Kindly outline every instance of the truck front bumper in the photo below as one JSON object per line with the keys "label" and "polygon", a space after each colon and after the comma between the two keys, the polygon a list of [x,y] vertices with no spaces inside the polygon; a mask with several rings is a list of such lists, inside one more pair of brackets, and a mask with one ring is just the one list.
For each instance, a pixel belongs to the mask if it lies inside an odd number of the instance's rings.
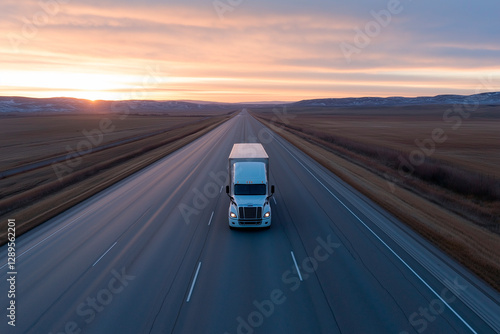
{"label": "truck front bumper", "polygon": [[230,227],[241,228],[256,228],[269,227],[271,224],[271,217],[267,217],[269,218],[260,219],[244,220],[240,220],[237,218],[229,218],[229,225]]}

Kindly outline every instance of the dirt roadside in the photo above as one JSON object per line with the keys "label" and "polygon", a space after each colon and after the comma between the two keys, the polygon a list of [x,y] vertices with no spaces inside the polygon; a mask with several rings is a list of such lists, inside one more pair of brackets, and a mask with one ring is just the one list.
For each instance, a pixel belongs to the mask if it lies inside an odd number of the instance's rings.
{"label": "dirt roadside", "polygon": [[487,282],[496,289],[500,291],[500,236],[491,232],[444,208],[438,204],[432,202],[407,189],[395,184],[393,191],[390,191],[386,180],[360,165],[347,160],[303,138],[264,119],[256,117],[257,119],[337,175],[349,184],[402,221]]}
{"label": "dirt roadside", "polygon": [[[171,153],[195,140],[228,120],[231,116],[221,116],[210,118],[202,122],[197,122],[165,133],[163,137],[152,138],[145,142],[136,143],[134,147],[122,148],[118,147],[105,153],[107,158],[103,160],[102,156],[91,157],[87,158],[88,166],[66,176],[61,180],[56,180],[28,190],[11,197],[0,200],[0,204],[3,208],[14,207],[13,211],[7,209],[0,217],[0,246],[7,242],[7,227],[8,219],[16,219],[16,237],[17,237],[90,197]],[[52,167],[48,165],[49,173],[53,174]]]}

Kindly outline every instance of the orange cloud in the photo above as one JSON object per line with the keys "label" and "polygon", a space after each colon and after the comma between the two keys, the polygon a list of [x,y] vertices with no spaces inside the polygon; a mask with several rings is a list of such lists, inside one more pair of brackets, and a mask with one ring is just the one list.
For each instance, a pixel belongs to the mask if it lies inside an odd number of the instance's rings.
{"label": "orange cloud", "polygon": [[[357,52],[348,63],[339,46],[342,42],[353,44],[356,37],[356,26],[362,27],[370,17],[337,16],[333,13],[288,12],[262,11],[258,16],[252,7],[241,8],[220,20],[209,1],[205,7],[193,8],[165,3],[148,6],[108,2],[97,6],[69,1],[58,8],[29,36],[22,31],[42,9],[37,1],[17,2],[6,0],[6,10],[0,16],[0,35],[21,37],[17,51],[8,37],[0,47],[1,94],[37,96],[54,96],[61,93],[67,96],[101,96],[113,98],[128,98],[138,89],[147,92],[143,98],[168,99],[202,99],[235,102],[241,100],[295,100],[303,98],[377,95],[381,96],[404,95],[433,95],[441,93],[474,93],[480,78],[490,75],[500,75],[500,69],[496,63],[496,52],[500,51],[499,44],[483,42],[482,48],[489,51],[480,62],[462,50],[475,51],[467,42],[440,44],[435,41],[427,41],[417,34],[396,29],[404,20],[399,18]],[[154,85],[145,84],[153,67],[157,79]]]}

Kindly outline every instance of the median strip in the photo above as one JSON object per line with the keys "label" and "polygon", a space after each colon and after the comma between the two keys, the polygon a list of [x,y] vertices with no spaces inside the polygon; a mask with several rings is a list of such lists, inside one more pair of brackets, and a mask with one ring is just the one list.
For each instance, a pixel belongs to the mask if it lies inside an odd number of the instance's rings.
{"label": "median strip", "polygon": [[[14,216],[23,223],[18,227],[19,235],[29,230],[134,173],[171,153],[205,134],[231,117],[224,115],[205,119],[201,123],[195,122],[187,124],[183,127],[162,134],[158,137],[150,137],[106,150],[79,157],[81,162],[79,166],[75,167],[73,172],[59,180],[50,166],[12,176],[12,180],[6,178],[0,181],[15,183],[20,190],[19,192],[10,194],[0,199],[0,218]],[[6,236],[5,232],[0,232],[0,244],[6,243]],[[0,228],[2,224],[7,219],[0,219]],[[36,186],[26,186],[29,184],[36,183]]]}

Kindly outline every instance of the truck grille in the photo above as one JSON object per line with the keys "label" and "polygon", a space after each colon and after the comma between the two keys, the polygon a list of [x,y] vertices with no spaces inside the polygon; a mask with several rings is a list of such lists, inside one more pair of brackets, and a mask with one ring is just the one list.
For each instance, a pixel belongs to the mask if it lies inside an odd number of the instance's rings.
{"label": "truck grille", "polygon": [[242,219],[261,219],[262,215],[262,208],[260,207],[239,207],[239,218]]}

